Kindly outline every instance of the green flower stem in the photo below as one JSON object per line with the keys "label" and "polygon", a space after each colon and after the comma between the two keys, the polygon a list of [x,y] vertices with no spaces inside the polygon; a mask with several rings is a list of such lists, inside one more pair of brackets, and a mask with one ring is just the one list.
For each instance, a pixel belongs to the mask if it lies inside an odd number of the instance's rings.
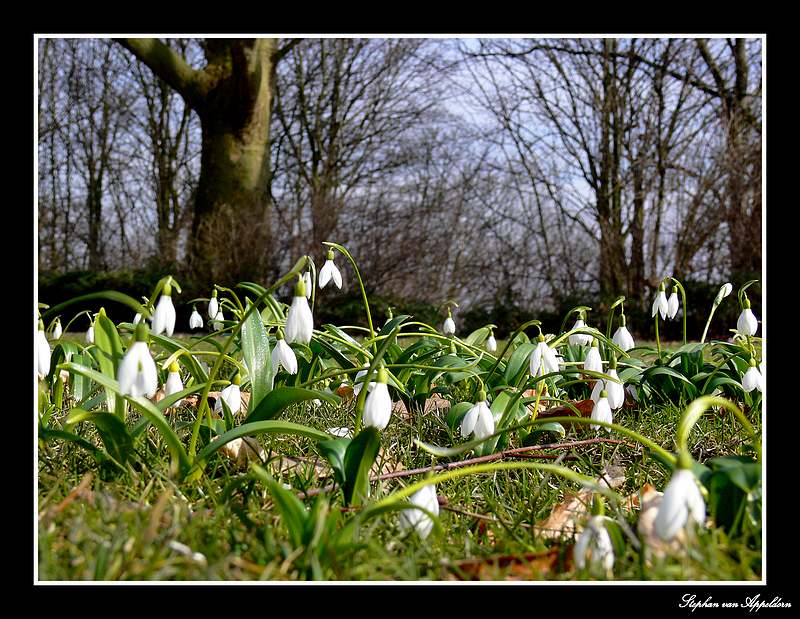
{"label": "green flower stem", "polygon": [[683,344],[686,345],[687,343],[687,313],[686,296],[685,289],[679,281],[673,277],[669,278],[674,282],[675,286],[680,290],[681,295],[683,307]]}
{"label": "green flower stem", "polygon": [[[230,294],[234,300],[238,309],[240,313],[244,313],[244,308],[241,302],[238,297],[232,289],[219,285],[215,285],[215,288],[222,292],[226,292]],[[218,299],[221,307],[223,300],[222,298]],[[259,298],[259,303],[261,300]]]}
{"label": "green flower stem", "polygon": [[360,273],[356,263],[352,256],[346,248],[338,244],[330,242],[323,242],[324,245],[335,248],[341,253],[346,256],[352,265],[359,285],[366,313],[371,338],[375,338],[375,334],[369,304],[366,293]]}
{"label": "green flower stem", "polygon": [[757,454],[758,462],[762,457],[761,446],[756,432],[739,407],[725,398],[714,396],[702,396],[689,404],[682,416],[679,423],[676,440],[679,448],[682,452],[689,453],[688,446],[688,438],[691,430],[706,410],[713,406],[724,407],[733,413],[745,429],[753,441],[753,447]]}
{"label": "green flower stem", "polygon": [[[495,362],[490,369],[484,379],[487,383],[496,370],[500,362],[504,357],[513,342],[517,336],[524,331],[527,327],[536,325],[537,326],[542,323],[538,320],[532,320],[524,323],[514,331],[507,341],[501,353],[496,358]],[[477,392],[473,392],[472,397],[473,401]]]}
{"label": "green flower stem", "polygon": [[199,431],[203,416],[207,412],[211,421],[211,412],[207,402],[207,397],[210,390],[211,383],[221,366],[223,360],[234,339],[251,313],[257,308],[268,295],[295,277],[304,268],[308,258],[304,255],[291,270],[263,293],[256,302],[248,308],[233,330],[232,336],[228,339],[209,373],[207,382],[199,399],[199,407],[196,420],[193,426],[189,447],[188,456],[190,464],[194,462]]}
{"label": "green flower stem", "polygon": [[718,306],[717,303],[713,304],[706,323],[700,342],[701,344],[704,343],[711,321],[714,314]]}
{"label": "green flower stem", "polygon": [[568,311],[563,318],[559,332],[560,333],[564,332],[566,325],[570,315],[577,312],[580,318],[582,312],[590,311],[593,309],[588,306],[576,306]]}
{"label": "green flower stem", "polygon": [[657,310],[654,317],[655,325],[655,337],[657,345],[658,357],[660,361],[662,355],[661,352],[661,347],[660,343],[658,323],[659,314]]}
{"label": "green flower stem", "polygon": [[606,339],[611,341],[611,333],[613,325],[613,317],[615,312],[615,308],[619,305],[622,305],[621,313],[624,314],[624,304],[625,297],[620,295],[610,307],[606,331]]}

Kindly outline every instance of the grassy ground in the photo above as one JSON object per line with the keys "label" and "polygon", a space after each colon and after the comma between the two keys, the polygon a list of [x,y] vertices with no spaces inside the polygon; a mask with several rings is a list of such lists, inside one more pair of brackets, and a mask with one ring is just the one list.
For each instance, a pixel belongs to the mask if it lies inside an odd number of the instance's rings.
{"label": "grassy ground", "polygon": [[[145,440],[137,442],[138,456],[125,474],[97,464],[92,456],[73,444],[60,441],[40,444],[38,489],[39,503],[38,571],[40,580],[291,580],[314,577],[335,580],[446,580],[463,578],[545,580],[569,580],[607,577],[617,580],[760,580],[761,551],[725,537],[720,528],[707,529],[686,550],[662,558],[636,550],[637,538],[625,537],[625,551],[618,555],[612,575],[576,571],[571,556],[572,534],[549,540],[534,526],[549,516],[567,496],[581,490],[576,483],[528,469],[458,478],[438,485],[443,531],[424,540],[399,528],[396,512],[371,520],[359,533],[360,546],[345,556],[324,556],[316,572],[310,571],[301,551],[294,547],[272,497],[262,483],[248,479],[248,472],[220,454],[214,456],[198,483],[176,486],[169,475],[169,456],[157,433],[150,430]],[[646,456],[640,446],[597,444],[547,451],[541,462],[559,462],[587,475],[599,476],[610,463],[625,479],[617,491],[626,496],[650,484],[662,491],[668,480],[664,468]],[[413,446],[413,439],[423,435],[432,443],[448,446],[457,441],[439,413],[416,413],[406,419],[396,414],[382,436],[384,471],[430,466],[432,457]],[[330,484],[329,469],[310,441],[294,437],[270,438],[258,437],[270,457],[264,467],[296,493]],[[692,455],[699,460],[740,452],[745,438],[732,416],[705,416],[692,433]],[[615,421],[644,434],[671,451],[680,410],[671,405],[646,409],[626,409],[615,415]],[[337,408],[307,404],[294,407],[282,418],[321,428],[352,425],[353,403]],[[414,476],[373,483],[373,497],[377,498],[420,477]],[[338,512],[341,523],[354,515],[342,506],[339,492],[328,493],[331,512]],[[596,433],[570,428],[562,443],[594,437]],[[636,510],[616,516],[632,534],[636,529]],[[181,408],[172,415],[176,424],[193,419],[193,409]],[[76,430],[100,445],[89,426]],[[288,455],[307,460],[289,462]]]}

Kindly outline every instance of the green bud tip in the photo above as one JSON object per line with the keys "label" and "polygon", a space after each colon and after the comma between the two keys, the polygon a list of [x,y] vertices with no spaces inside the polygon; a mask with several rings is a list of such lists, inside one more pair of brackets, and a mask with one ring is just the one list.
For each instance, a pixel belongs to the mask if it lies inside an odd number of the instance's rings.
{"label": "green bud tip", "polygon": [[660,292],[664,292],[666,288],[664,282],[662,281],[659,286],[658,291]]}
{"label": "green bud tip", "polygon": [[540,332],[538,336],[537,337],[537,341],[542,342],[546,341],[545,340],[545,338],[541,332]]}
{"label": "green bud tip", "polygon": [[388,383],[388,373],[385,367],[381,366],[377,373],[377,379],[379,383],[386,384]]}
{"label": "green bud tip", "polygon": [[232,383],[238,385],[242,384],[241,383],[241,374],[237,372],[237,373],[234,377]]}
{"label": "green bud tip", "polygon": [[745,294],[743,305],[744,310],[745,309],[749,309],[751,308],[751,304],[749,300]]}
{"label": "green bud tip", "polygon": [[302,275],[295,286],[295,290],[294,295],[296,297],[306,297],[306,286]]}
{"label": "green bud tip", "polygon": [[756,367],[757,364],[755,358],[754,358],[751,357],[750,361],[749,359],[749,366],[752,367]]}
{"label": "green bud tip", "polygon": [[484,389],[480,389],[478,392],[477,398],[477,402],[482,402],[486,401],[487,397],[486,391]]}
{"label": "green bud tip", "polygon": [[171,296],[172,288],[170,283],[169,281],[164,284],[162,291],[162,294],[166,296]]}
{"label": "green bud tip", "polygon": [[179,367],[178,362],[174,361],[170,364],[169,368],[169,372],[172,373],[178,373],[179,371]]}
{"label": "green bud tip", "polygon": [[279,328],[278,329],[276,333],[276,340],[283,340],[284,338],[284,336],[283,329]]}
{"label": "green bud tip", "polygon": [[147,342],[149,330],[144,320],[136,325],[135,334],[135,341],[140,342]]}
{"label": "green bud tip", "polygon": [[607,390],[604,389],[600,391],[600,398],[606,398],[608,397],[608,393]]}
{"label": "green bud tip", "polygon": [[216,298],[218,293],[217,289],[216,288],[212,290],[212,298]]}
{"label": "green bud tip", "polygon": [[327,253],[327,260],[329,260],[333,261],[334,259],[334,253],[332,249],[329,249]]}

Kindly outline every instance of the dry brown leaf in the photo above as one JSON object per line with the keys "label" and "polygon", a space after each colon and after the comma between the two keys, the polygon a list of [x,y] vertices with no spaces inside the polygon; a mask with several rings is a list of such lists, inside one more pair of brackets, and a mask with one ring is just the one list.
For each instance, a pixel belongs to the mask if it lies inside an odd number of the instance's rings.
{"label": "dry brown leaf", "polygon": [[[556,406],[540,412],[536,415],[538,419],[544,419],[554,417],[577,417],[576,413],[571,407],[565,406]],[[594,406],[593,400],[589,399],[588,400],[572,401],[573,406],[579,410],[582,418],[587,418],[591,417],[592,410]],[[566,427],[574,427],[575,424],[567,422],[561,422]],[[589,426],[578,426],[584,429]]]}
{"label": "dry brown leaf", "polygon": [[536,580],[542,577],[555,572],[564,572],[571,569],[572,561],[572,551],[571,547],[564,550],[556,548],[541,552],[518,555],[504,555],[481,560],[465,560],[452,563],[448,567],[448,580],[496,580],[500,579],[516,581],[521,580]]}
{"label": "dry brown leaf", "polygon": [[266,452],[254,437],[245,437],[237,438],[223,445],[220,450],[223,454],[235,461],[238,466],[245,467],[250,462],[261,463],[266,456]]}

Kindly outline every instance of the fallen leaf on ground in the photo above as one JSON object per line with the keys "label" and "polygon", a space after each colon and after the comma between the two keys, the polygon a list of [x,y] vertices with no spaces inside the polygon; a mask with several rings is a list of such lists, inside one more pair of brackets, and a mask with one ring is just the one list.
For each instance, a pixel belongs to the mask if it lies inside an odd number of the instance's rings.
{"label": "fallen leaf on ground", "polygon": [[536,580],[555,572],[559,573],[569,571],[572,565],[572,550],[570,546],[568,549],[554,548],[546,551],[516,555],[503,555],[484,559],[456,561],[446,566],[448,570],[447,580],[496,580],[501,579],[514,581],[521,580]]}
{"label": "fallen leaf on ground", "polygon": [[[545,419],[555,417],[577,417],[576,412],[570,407],[565,405],[563,406],[556,406],[540,412],[537,415],[537,419]],[[590,418],[594,404],[593,400],[588,399],[572,402],[573,406],[579,410],[582,418]],[[568,422],[560,422],[566,427],[572,427],[575,425]],[[587,426],[580,426],[583,428],[589,427]]]}

